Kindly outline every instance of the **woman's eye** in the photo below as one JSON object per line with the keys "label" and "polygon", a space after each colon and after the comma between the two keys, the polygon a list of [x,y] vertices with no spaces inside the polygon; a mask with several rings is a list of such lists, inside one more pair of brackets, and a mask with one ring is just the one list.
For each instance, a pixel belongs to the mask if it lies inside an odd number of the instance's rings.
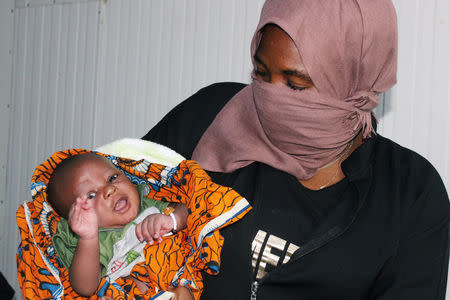
{"label": "woman's eye", "polygon": [[266,72],[263,71],[258,69],[256,69],[255,68],[254,73],[256,76],[260,76],[262,77],[266,76]]}
{"label": "woman's eye", "polygon": [[108,180],[109,183],[111,183],[115,181],[118,177],[118,174],[115,174],[111,176]]}
{"label": "woman's eye", "polygon": [[88,194],[87,198],[89,199],[93,199],[96,195],[96,193],[94,192],[92,192]]}
{"label": "woman's eye", "polygon": [[306,87],[303,87],[297,86],[289,82],[288,81],[287,86],[294,90],[300,91],[306,89]]}

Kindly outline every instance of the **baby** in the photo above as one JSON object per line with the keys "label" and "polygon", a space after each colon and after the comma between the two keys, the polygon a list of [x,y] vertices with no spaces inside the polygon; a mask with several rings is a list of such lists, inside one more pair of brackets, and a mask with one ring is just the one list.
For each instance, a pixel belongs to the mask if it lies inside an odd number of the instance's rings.
{"label": "baby", "polygon": [[[51,176],[47,189],[48,201],[60,216],[67,219],[71,229],[78,237],[78,241],[69,270],[70,283],[76,292],[84,296],[92,296],[97,289],[100,282],[102,271],[99,255],[93,255],[100,252],[99,239],[99,229],[111,229],[122,228],[136,218],[143,208],[143,204],[136,185],[131,182],[125,174],[104,157],[91,153],[87,153],[73,156],[60,163]],[[135,228],[136,236],[141,242],[145,241],[151,244],[161,242],[164,235],[186,228],[187,210],[184,204],[171,203],[153,200],[145,198],[146,206],[155,206],[161,213],[157,213],[146,216]],[[173,290],[175,299],[192,299],[189,289],[180,285]],[[144,283],[132,277],[137,287],[144,293],[147,287]]]}

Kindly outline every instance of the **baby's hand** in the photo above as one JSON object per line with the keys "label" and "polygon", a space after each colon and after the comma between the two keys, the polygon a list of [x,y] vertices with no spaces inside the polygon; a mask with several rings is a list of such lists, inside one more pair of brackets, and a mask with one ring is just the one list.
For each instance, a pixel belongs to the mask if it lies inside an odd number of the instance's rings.
{"label": "baby's hand", "polygon": [[155,242],[160,243],[163,235],[169,232],[173,229],[173,221],[171,217],[166,215],[157,213],[158,214],[153,214],[148,216],[140,223],[136,225],[135,233],[137,237],[141,242],[145,240],[151,245]]}
{"label": "baby's hand", "polygon": [[77,234],[80,238],[85,239],[89,239],[98,237],[98,220],[92,201],[78,197],[72,206],[69,212],[69,217],[68,219],[69,225],[73,232]]}

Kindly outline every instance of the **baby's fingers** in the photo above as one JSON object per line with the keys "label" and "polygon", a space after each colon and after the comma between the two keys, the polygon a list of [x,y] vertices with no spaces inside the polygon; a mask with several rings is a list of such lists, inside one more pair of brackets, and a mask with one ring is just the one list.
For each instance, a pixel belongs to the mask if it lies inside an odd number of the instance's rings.
{"label": "baby's fingers", "polygon": [[[81,200],[81,202],[80,203],[83,209],[88,210],[92,208],[93,208],[93,201],[88,199],[84,199],[86,200]],[[79,199],[81,199],[80,197]]]}
{"label": "baby's fingers", "polygon": [[79,218],[80,214],[80,209],[81,211],[80,205],[78,203],[78,197],[77,200],[72,205],[69,211],[69,213],[68,218],[70,219],[68,220],[76,218],[75,219]]}
{"label": "baby's fingers", "polygon": [[147,217],[145,220],[140,223],[136,226],[136,234],[138,238],[141,242],[145,240],[146,241],[151,245],[152,243],[153,245],[153,240],[152,236],[149,231],[149,227],[153,226],[151,224],[151,223]]}
{"label": "baby's fingers", "polygon": [[69,211],[68,220],[69,226],[70,226],[72,230],[76,230],[82,223],[83,216],[82,215],[82,209],[80,204],[79,204],[77,200],[71,207]]}
{"label": "baby's fingers", "polygon": [[154,241],[152,233],[153,233],[153,220],[148,218],[146,218],[143,223],[142,230],[144,238],[150,245],[153,245]]}
{"label": "baby's fingers", "polygon": [[153,231],[153,238],[158,241],[158,243],[162,241],[160,233],[161,229],[162,222],[161,218],[157,219],[156,219],[154,224]]}
{"label": "baby's fingers", "polygon": [[140,242],[143,242],[144,238],[143,240],[142,229],[142,222],[138,224],[137,224],[135,228],[135,232],[137,237]]}

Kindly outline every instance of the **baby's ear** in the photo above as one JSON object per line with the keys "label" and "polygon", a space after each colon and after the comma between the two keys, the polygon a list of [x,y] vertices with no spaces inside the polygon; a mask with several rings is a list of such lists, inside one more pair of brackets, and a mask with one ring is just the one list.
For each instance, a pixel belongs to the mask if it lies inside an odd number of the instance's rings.
{"label": "baby's ear", "polygon": [[48,198],[44,199],[49,205],[51,207],[54,214],[59,217],[67,219],[69,211],[71,206],[67,207],[65,206],[67,206],[64,200],[60,199],[59,200],[61,201],[59,201],[47,193],[47,197]]}
{"label": "baby's ear", "polygon": [[44,200],[51,208],[54,214],[61,216],[58,211],[58,210],[55,205],[54,201],[52,201],[51,196],[50,196],[48,188],[47,189],[43,195],[44,195]]}

